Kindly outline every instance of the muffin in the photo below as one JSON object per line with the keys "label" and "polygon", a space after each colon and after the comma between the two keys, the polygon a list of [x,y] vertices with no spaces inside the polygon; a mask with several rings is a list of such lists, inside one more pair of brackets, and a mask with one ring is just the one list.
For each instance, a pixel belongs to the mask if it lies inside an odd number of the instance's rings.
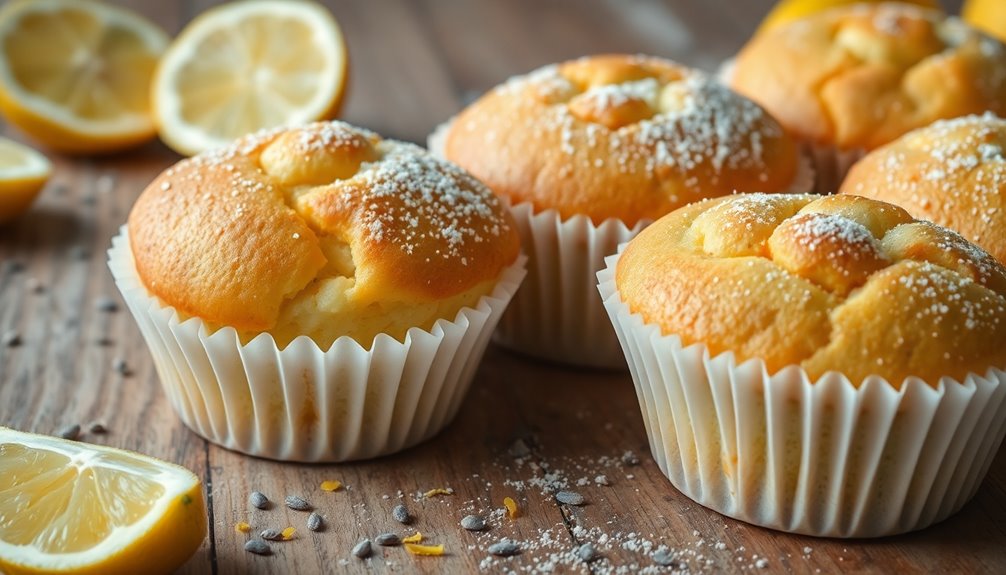
{"label": "muffin", "polygon": [[974,494],[1006,432],[1006,270],[988,254],[951,231],[913,217],[897,206],[851,195],[826,196],[749,194],[705,201],[675,211],[644,230],[599,274],[601,293],[629,361],[654,457],[673,484],[690,498],[721,513],[762,526],[817,536],[874,537],[921,529],[958,511]]}
{"label": "muffin", "polygon": [[841,192],[864,196],[899,205],[917,218],[929,220],[958,232],[968,240],[978,245],[1002,262],[1006,262],[1006,136],[1006,121],[991,114],[936,122],[930,126],[913,131],[899,139],[870,153],[852,168],[841,188]]}
{"label": "muffin", "polygon": [[430,437],[454,417],[500,315],[524,276],[516,225],[500,199],[470,175],[412,145],[390,140],[340,122],[328,122],[255,134],[225,148],[182,161],[156,178],[139,197],[109,255],[113,274],[150,347],[162,384],[185,423],[209,440],[249,454],[286,460],[339,461],[390,453]]}
{"label": "muffin", "polygon": [[836,192],[848,168],[865,153],[888,143],[911,130],[938,120],[991,111],[1001,115],[1006,111],[1006,49],[1000,42],[941,12],[904,4],[886,3],[836,8],[757,35],[741,50],[729,73],[729,85],[765,107],[780,123],[803,143],[810,154],[818,180],[817,192]]}
{"label": "muffin", "polygon": [[693,201],[732,193],[737,189],[753,189],[767,192],[808,191],[812,182],[795,143],[765,111],[702,73],[659,58],[610,55],[585,58],[547,67],[509,81],[485,94],[432,136],[429,148],[472,173],[511,204],[529,260],[529,278],[504,316],[496,338],[504,345],[528,354],[576,365],[625,368],[624,360],[595,291],[596,272],[603,267],[603,259],[654,219]]}

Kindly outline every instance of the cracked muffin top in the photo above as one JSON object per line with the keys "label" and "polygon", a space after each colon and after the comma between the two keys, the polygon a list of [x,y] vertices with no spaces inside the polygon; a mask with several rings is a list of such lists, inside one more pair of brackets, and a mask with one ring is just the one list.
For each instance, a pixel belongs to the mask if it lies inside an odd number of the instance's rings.
{"label": "cracked muffin top", "polygon": [[833,145],[841,149],[873,149],[891,141],[909,131],[937,120],[991,111],[1003,116],[1006,111],[1006,46],[942,12],[905,4],[885,3],[836,8],[756,35],[738,55],[730,81],[733,88],[764,106],[794,135],[821,145]]}
{"label": "cracked muffin top", "polygon": [[874,373],[899,388],[906,377],[917,376],[934,387],[944,375],[961,381],[970,371],[983,376],[990,367],[1006,368],[1006,271],[993,257],[952,231],[915,219],[898,206],[852,195],[831,196],[743,194],[688,205],[655,222],[627,245],[617,264],[615,282],[624,302],[647,323],[659,325],[664,335],[680,335],[684,345],[704,342],[713,356],[731,350],[739,363],[754,358],[763,359],[770,374],[793,364],[804,368],[813,381],[830,370],[844,373],[855,386]]}
{"label": "cracked muffin top", "polygon": [[325,348],[341,335],[350,335],[366,346],[378,332],[401,339],[410,327],[428,328],[437,318],[453,319],[457,310],[491,291],[503,269],[516,260],[520,244],[509,212],[492,192],[463,170],[434,158],[417,146],[390,140],[341,122],[327,122],[251,135],[226,148],[184,160],[157,177],[139,197],[129,217],[128,230],[137,272],[148,290],[184,315],[201,317],[215,327],[231,326],[247,337],[268,330],[282,346],[301,334],[309,336]]}
{"label": "cracked muffin top", "polygon": [[585,58],[545,67],[496,87],[457,115],[436,145],[445,157],[466,169],[514,204],[531,201],[536,211],[556,209],[564,220],[582,213],[598,224],[609,218],[620,219],[630,227],[644,219],[655,219],[679,207],[701,199],[729,194],[738,188],[769,192],[793,191],[800,184],[799,157],[796,144],[766,111],[703,73],[663,59],[642,56],[610,55]]}
{"label": "cracked muffin top", "polygon": [[991,114],[941,121],[914,131],[866,156],[854,165],[842,185],[841,192],[864,196],[896,204],[904,208],[917,218],[929,220],[958,232],[987,251],[1001,262],[1006,261],[1006,121]]}

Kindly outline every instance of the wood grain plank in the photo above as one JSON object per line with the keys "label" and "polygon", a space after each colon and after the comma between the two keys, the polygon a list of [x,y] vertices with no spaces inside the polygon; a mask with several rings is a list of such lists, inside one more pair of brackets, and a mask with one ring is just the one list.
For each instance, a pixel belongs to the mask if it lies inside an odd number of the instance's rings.
{"label": "wood grain plank", "polygon": [[[86,159],[53,156],[57,173],[29,214],[0,230],[0,333],[16,329],[25,341],[20,347],[0,348],[0,425],[50,433],[67,423],[103,420],[111,433],[87,439],[136,450],[185,465],[204,478],[211,500],[213,535],[180,573],[416,572],[421,573],[528,572],[553,566],[556,573],[603,573],[607,567],[653,566],[649,551],[664,544],[676,554],[677,566],[696,572],[739,573],[756,571],[761,558],[767,572],[1006,572],[1006,459],[1001,450],[975,500],[956,516],[923,532],[873,541],[841,541],[787,535],[750,526],[702,508],[675,490],[651,460],[632,385],[627,375],[562,369],[491,349],[457,421],[435,439],[405,453],[372,461],[334,465],[297,465],[255,459],[212,446],[185,428],[172,412],[132,318],[123,310],[102,313],[94,305],[99,297],[119,298],[104,262],[104,252],[141,189],[178,156],[156,143],[110,158]],[[739,48],[771,2],[566,0],[425,0],[417,1],[328,0],[349,41],[354,73],[344,118],[391,136],[418,141],[462,104],[507,77],[556,60],[605,51],[654,53],[710,70]],[[373,559],[361,561],[348,554],[357,539],[387,531],[408,534],[416,530],[448,548],[446,558],[413,558],[401,548],[377,548]],[[166,2],[115,0],[118,4],[135,8],[172,32],[217,0]],[[329,523],[322,533],[307,532],[304,514],[279,506],[267,511],[251,510],[245,498],[255,488],[279,502],[287,494],[301,494],[313,502]],[[273,557],[255,557],[242,550],[246,535],[233,531],[236,521],[248,521],[256,528],[296,526],[295,540],[275,544]],[[505,536],[524,543],[525,552],[511,559],[492,559],[487,545]],[[587,497],[584,507],[560,506],[542,486],[568,486]],[[604,558],[588,567],[571,560],[574,548],[585,541],[595,541]],[[467,533],[457,524],[468,512],[492,517],[486,533]],[[403,500],[417,518],[409,527],[394,523],[389,510]],[[514,520],[499,516],[504,496],[517,498],[523,514]],[[419,500],[415,494],[434,487],[453,487],[455,495]],[[326,494],[317,487],[324,479],[340,479],[347,489]],[[517,459],[508,452],[518,437],[531,449]],[[112,369],[121,357],[132,371],[126,377]],[[620,455],[634,451],[640,464],[626,466]]]}

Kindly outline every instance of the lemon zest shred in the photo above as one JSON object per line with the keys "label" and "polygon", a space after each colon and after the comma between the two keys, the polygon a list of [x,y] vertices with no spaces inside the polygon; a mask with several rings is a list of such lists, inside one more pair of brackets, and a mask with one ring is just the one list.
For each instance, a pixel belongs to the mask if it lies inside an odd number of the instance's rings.
{"label": "lemon zest shred", "polygon": [[402,540],[403,543],[418,543],[422,541],[423,537],[421,533],[417,531],[414,535],[403,537]]}
{"label": "lemon zest shred", "polygon": [[248,533],[251,529],[251,525],[246,522],[240,521],[235,524],[235,531],[241,533]]}
{"label": "lemon zest shred", "polygon": [[453,495],[454,493],[453,488],[434,488],[424,493],[423,496],[425,498],[431,498],[438,495]]}
{"label": "lemon zest shred", "polygon": [[412,543],[405,543],[404,546],[409,553],[420,556],[440,556],[444,555],[444,544],[434,545],[423,545]]}
{"label": "lemon zest shred", "polygon": [[320,486],[323,491],[329,492],[333,492],[337,491],[342,488],[342,483],[337,480],[327,480],[322,482]]}
{"label": "lemon zest shred", "polygon": [[510,497],[505,497],[503,501],[505,507],[506,507],[508,514],[510,518],[514,518],[518,516],[519,510],[515,500]]}
{"label": "lemon zest shred", "polygon": [[290,540],[296,531],[296,529],[292,527],[286,527],[281,533],[283,540]]}

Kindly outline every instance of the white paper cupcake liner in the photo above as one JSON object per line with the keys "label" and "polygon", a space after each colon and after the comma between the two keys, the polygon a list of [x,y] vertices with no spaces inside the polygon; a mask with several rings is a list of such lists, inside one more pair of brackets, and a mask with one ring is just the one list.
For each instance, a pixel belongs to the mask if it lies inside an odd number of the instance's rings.
{"label": "white paper cupcake liner", "polygon": [[298,337],[282,351],[267,332],[242,345],[235,328],[221,328],[212,333],[200,318],[182,319],[176,310],[149,293],[137,275],[125,227],[108,250],[111,272],[149,347],[164,390],[184,423],[199,435],[226,448],[261,457],[290,461],[331,462],[368,458],[395,452],[430,438],[447,425],[456,414],[474,376],[496,323],[524,277],[525,256],[503,271],[491,295],[482,297],[474,308],[463,308],[452,321],[439,319],[430,330],[410,328],[403,343],[385,334],[378,335],[369,351],[349,337],[340,337],[326,352],[307,336]]}
{"label": "white paper cupcake liner", "polygon": [[629,363],[654,458],[675,487],[693,500],[720,513],[764,527],[816,536],[839,537],[877,537],[917,530],[949,517],[974,496],[1006,434],[1006,372],[991,368],[985,376],[971,374],[962,382],[943,377],[935,388],[914,377],[897,389],[878,376],[870,376],[858,388],[841,374],[830,373],[812,383],[803,369],[792,365],[769,377],[762,360],[751,360],[736,366],[732,352],[712,357],[704,344],[684,346],[676,335],[662,335],[658,326],[648,325],[623,302],[613,280],[617,256],[612,256],[599,276],[602,297]]}
{"label": "white paper cupcake liner", "polygon": [[[609,219],[596,226],[586,215],[577,215],[564,220],[557,210],[551,209],[535,213],[532,203],[524,202],[510,207],[516,221],[523,250],[528,256],[528,277],[504,314],[493,340],[501,345],[529,356],[577,366],[611,369],[625,369],[626,362],[607,314],[596,290],[597,274],[604,266],[604,258],[615,253],[619,245],[632,239],[653,220],[643,220],[630,227],[618,219]],[[802,157],[789,193],[807,193],[814,187],[814,172],[806,158]],[[436,156],[443,157],[444,141],[452,120],[438,126],[428,139],[428,149]]]}

